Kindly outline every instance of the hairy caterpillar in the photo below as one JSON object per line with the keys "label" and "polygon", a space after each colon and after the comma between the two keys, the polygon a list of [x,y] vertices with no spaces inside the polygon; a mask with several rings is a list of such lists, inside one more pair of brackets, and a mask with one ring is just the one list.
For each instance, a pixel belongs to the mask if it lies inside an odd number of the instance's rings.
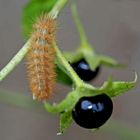
{"label": "hairy caterpillar", "polygon": [[31,48],[28,54],[27,55],[27,73],[29,81],[29,85],[34,99],[36,99],[40,101],[44,101],[48,99],[52,94],[55,83],[56,76],[55,69],[55,63],[54,65],[55,57],[55,51],[52,45],[55,40],[56,23],[54,19],[53,19],[47,15],[41,15],[37,20],[37,21],[33,26],[33,32],[31,35]]}

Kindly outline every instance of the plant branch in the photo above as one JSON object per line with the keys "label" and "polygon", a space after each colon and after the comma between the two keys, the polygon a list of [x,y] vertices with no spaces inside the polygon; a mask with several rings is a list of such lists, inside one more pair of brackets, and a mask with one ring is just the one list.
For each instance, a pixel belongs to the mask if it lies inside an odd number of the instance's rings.
{"label": "plant branch", "polygon": [[58,0],[51,11],[50,10],[49,15],[55,19],[57,18],[60,12],[66,4],[68,1],[69,0]]}
{"label": "plant branch", "polygon": [[53,46],[55,48],[56,54],[58,58],[58,59],[63,65],[68,72],[72,78],[73,82],[75,83],[76,87],[80,87],[83,83],[83,82],[75,72],[73,69],[62,54],[60,50],[59,49],[55,43]]}
{"label": "plant branch", "polygon": [[1,81],[15,68],[21,61],[27,53],[29,51],[30,47],[30,40],[28,41],[27,42],[19,51],[10,61],[0,72],[0,81]]}
{"label": "plant branch", "polygon": [[[25,44],[19,51],[10,61],[0,72],[0,81],[1,81],[15,68],[21,61],[28,52],[30,48],[30,40],[28,40],[26,44],[25,42]],[[58,0],[56,4],[55,4],[53,8],[49,13],[49,15],[53,17],[53,18],[57,18],[58,16],[58,15],[62,9],[68,1],[69,0]]]}

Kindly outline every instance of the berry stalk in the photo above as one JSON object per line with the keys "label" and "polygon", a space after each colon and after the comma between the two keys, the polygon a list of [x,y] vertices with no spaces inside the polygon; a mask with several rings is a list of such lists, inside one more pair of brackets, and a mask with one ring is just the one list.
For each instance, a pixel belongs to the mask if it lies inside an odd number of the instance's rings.
{"label": "berry stalk", "polygon": [[80,46],[84,48],[89,48],[90,45],[89,45],[87,37],[85,31],[79,18],[79,16],[77,10],[76,5],[74,2],[71,6],[71,9],[74,21],[78,30],[80,38],[81,44]]}
{"label": "berry stalk", "polygon": [[62,54],[60,50],[59,49],[55,43],[53,46],[56,52],[56,54],[58,58],[58,59],[63,65],[68,72],[72,78],[73,82],[75,83],[76,87],[80,87],[82,84],[83,86],[83,82],[76,73],[70,65]]}

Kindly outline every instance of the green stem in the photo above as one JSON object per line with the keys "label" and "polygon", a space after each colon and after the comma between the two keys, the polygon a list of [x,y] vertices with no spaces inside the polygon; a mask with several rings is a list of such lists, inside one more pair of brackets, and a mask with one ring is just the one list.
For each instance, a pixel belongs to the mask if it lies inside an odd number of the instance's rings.
{"label": "green stem", "polygon": [[71,6],[72,14],[77,28],[80,36],[81,43],[81,47],[87,47],[85,48],[89,47],[88,38],[87,40],[86,34],[79,18],[79,16],[77,10],[76,4],[73,2],[73,4]]}
{"label": "green stem", "polygon": [[72,78],[73,82],[75,83],[76,87],[80,87],[83,83],[83,82],[75,72],[73,69],[62,54],[60,50],[59,49],[55,43],[53,46],[55,48],[56,54],[58,58],[58,59],[63,65],[68,72]]}
{"label": "green stem", "polygon": [[17,65],[18,65],[27,53],[29,51],[30,47],[30,39],[19,51],[10,61],[0,72],[0,81],[1,81],[13,70],[16,66]]}
{"label": "green stem", "polygon": [[69,0],[58,0],[53,8],[49,13],[49,15],[55,19],[56,18],[57,18],[60,12],[66,4],[68,1]]}
{"label": "green stem", "polygon": [[[19,51],[10,61],[0,72],[0,81],[1,81],[15,68],[21,61],[28,52],[31,46],[30,45],[30,40],[28,40],[26,44],[22,47],[23,48],[19,50]],[[58,0],[56,4],[55,4],[53,8],[49,13],[49,15],[53,17],[53,18],[57,18],[58,16],[58,15],[62,9],[68,1],[69,0]]]}

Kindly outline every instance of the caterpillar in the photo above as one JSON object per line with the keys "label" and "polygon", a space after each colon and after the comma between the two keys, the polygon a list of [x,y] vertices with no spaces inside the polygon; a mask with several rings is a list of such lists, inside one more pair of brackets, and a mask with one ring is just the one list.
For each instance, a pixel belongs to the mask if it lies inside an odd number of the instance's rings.
{"label": "caterpillar", "polygon": [[28,54],[27,55],[27,74],[29,81],[29,86],[31,91],[33,95],[33,99],[37,99],[39,101],[45,101],[52,95],[56,79],[55,64],[55,51],[53,47],[52,46],[54,41],[56,41],[55,35],[56,29],[56,21],[47,15],[45,14],[46,15],[41,15],[33,26],[33,31],[30,38],[31,38],[31,47]]}

